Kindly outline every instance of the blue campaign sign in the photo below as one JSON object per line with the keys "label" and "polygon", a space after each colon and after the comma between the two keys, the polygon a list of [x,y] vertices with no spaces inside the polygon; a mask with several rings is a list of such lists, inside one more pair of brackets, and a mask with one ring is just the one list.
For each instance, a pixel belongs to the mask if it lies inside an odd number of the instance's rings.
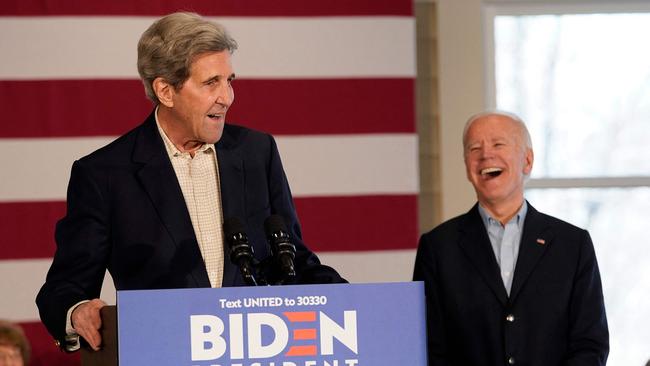
{"label": "blue campaign sign", "polygon": [[118,354],[120,365],[227,366],[372,366],[395,365],[426,366],[425,302],[422,282],[403,283],[311,285],[162,290],[119,291],[117,295],[118,329]]}

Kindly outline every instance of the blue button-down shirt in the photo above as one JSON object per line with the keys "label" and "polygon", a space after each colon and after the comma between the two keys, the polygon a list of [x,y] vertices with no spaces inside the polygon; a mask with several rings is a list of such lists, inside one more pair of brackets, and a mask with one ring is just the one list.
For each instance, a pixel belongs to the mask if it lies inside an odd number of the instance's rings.
{"label": "blue button-down shirt", "polygon": [[513,216],[504,226],[497,220],[490,216],[488,212],[479,204],[479,212],[482,218],[488,234],[495,257],[500,268],[502,280],[509,296],[510,294],[515,267],[518,256],[525,218],[527,211],[527,203],[525,200],[515,216]]}

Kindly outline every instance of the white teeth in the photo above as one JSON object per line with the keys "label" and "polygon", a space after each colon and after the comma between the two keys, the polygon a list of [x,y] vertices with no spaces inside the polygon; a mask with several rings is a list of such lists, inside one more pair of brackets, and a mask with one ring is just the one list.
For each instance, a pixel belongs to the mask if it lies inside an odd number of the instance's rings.
{"label": "white teeth", "polygon": [[492,168],[488,168],[482,169],[480,173],[483,175],[498,172],[500,172],[504,169],[500,168],[490,167]]}

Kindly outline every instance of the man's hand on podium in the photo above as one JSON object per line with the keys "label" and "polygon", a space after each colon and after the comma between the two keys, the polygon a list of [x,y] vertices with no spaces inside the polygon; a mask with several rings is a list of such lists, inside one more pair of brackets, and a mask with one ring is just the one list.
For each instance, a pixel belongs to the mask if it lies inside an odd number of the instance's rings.
{"label": "man's hand on podium", "polygon": [[79,336],[83,337],[93,350],[99,350],[102,342],[101,336],[99,330],[101,328],[102,322],[100,314],[100,309],[108,304],[99,299],[94,299],[80,305],[72,312],[71,318],[73,327]]}

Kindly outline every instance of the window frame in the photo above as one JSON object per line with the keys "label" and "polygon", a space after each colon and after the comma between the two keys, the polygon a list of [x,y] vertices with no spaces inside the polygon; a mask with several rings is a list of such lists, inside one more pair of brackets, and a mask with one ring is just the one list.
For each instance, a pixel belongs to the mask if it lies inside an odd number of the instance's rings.
{"label": "window frame", "polygon": [[[521,15],[549,15],[582,14],[635,13],[650,13],[650,2],[633,2],[607,3],[600,1],[576,1],[567,3],[550,0],[539,2],[493,0],[483,4],[482,9],[484,48],[484,61],[485,89],[484,93],[487,106],[492,109],[496,108],[496,83],[494,21],[497,16],[508,15],[514,16]],[[557,177],[537,178],[528,179],[525,189],[578,188],[617,188],[650,187],[650,176],[639,175],[631,176],[615,176],[556,178]]]}

